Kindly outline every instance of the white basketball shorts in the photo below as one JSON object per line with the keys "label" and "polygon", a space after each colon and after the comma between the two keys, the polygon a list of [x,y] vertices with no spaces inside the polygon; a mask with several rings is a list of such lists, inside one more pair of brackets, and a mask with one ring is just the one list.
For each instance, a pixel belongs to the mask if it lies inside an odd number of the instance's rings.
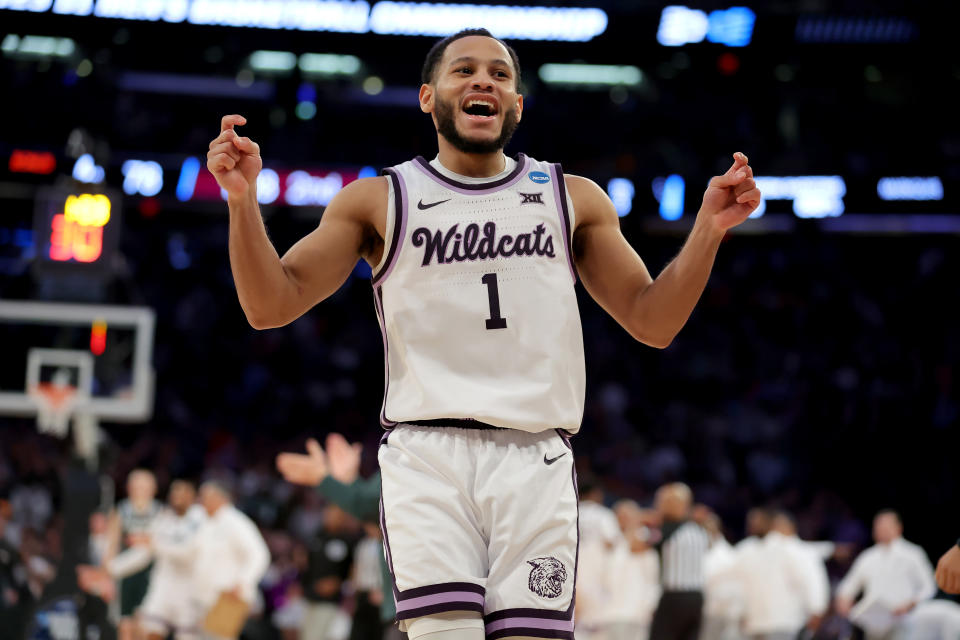
{"label": "white basketball shorts", "polygon": [[154,580],[150,584],[148,591],[139,609],[140,624],[148,632],[163,635],[173,632],[180,637],[193,632],[199,632],[201,613],[198,603],[194,601],[195,595],[191,582],[187,580]]}
{"label": "white basketball shorts", "polygon": [[405,620],[451,611],[471,611],[483,614],[487,640],[515,636],[573,639],[573,619],[578,540],[578,501],[572,448],[565,433],[557,430],[533,433],[509,429],[482,429],[401,424],[385,434],[378,453],[382,477],[381,521],[401,630],[406,630]]}

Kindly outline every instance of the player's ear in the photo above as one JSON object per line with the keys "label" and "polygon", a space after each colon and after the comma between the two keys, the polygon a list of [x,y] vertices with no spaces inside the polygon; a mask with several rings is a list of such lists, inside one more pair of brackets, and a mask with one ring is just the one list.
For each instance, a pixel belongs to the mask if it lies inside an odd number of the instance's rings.
{"label": "player's ear", "polygon": [[523,95],[518,94],[517,98],[516,109],[516,119],[519,124],[522,116],[523,106]]}
{"label": "player's ear", "polygon": [[419,100],[421,111],[425,113],[432,113],[434,101],[434,88],[429,84],[422,84],[419,93]]}

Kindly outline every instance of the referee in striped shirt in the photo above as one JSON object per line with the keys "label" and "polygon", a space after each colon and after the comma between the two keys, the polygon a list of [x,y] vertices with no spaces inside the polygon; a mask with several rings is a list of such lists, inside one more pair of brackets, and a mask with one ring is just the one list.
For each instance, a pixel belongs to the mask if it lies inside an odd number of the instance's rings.
{"label": "referee in striped shirt", "polygon": [[655,547],[660,554],[662,595],[651,624],[650,640],[697,640],[702,620],[704,577],[704,557],[708,549],[709,535],[697,524],[690,519],[692,493],[688,486],[682,483],[672,483],[662,487],[656,492],[655,508],[662,519],[661,536]]}

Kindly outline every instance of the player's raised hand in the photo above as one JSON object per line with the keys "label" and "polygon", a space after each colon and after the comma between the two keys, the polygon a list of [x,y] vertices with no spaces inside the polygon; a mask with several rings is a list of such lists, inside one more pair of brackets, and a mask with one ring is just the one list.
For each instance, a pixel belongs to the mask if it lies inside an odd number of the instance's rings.
{"label": "player's raised hand", "polygon": [[349,484],[356,480],[359,473],[361,459],[362,443],[349,444],[341,434],[331,432],[326,440],[329,471],[333,478],[345,484]]}
{"label": "player's raised hand", "polygon": [[742,152],[735,152],[733,165],[723,175],[712,178],[704,195],[700,212],[717,230],[724,231],[743,222],[760,204],[761,194],[754,181],[752,168],[749,166],[747,157]]}
{"label": "player's raised hand", "polygon": [[960,594],[960,546],[954,545],[942,556],[938,562],[936,570],[936,580],[939,587],[948,594]]}
{"label": "player's raised hand", "polygon": [[306,443],[307,454],[282,453],[277,456],[276,465],[278,470],[288,482],[310,486],[318,486],[329,473],[326,455],[316,440],[311,438]]}
{"label": "player's raised hand", "polygon": [[259,145],[246,137],[240,137],[233,128],[248,123],[242,115],[227,115],[222,118],[220,135],[210,142],[207,157],[207,167],[222,188],[232,196],[244,196],[251,188],[255,188],[256,179],[262,167]]}

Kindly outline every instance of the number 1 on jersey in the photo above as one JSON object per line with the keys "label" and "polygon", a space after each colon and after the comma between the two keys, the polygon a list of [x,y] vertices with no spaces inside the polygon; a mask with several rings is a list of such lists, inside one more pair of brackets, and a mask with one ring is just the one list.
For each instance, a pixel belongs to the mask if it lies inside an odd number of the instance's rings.
{"label": "number 1 on jersey", "polygon": [[487,286],[490,311],[490,318],[486,319],[486,329],[490,330],[495,329],[501,329],[507,327],[506,319],[500,316],[500,307],[497,277],[496,273],[488,273],[481,278],[481,282]]}

